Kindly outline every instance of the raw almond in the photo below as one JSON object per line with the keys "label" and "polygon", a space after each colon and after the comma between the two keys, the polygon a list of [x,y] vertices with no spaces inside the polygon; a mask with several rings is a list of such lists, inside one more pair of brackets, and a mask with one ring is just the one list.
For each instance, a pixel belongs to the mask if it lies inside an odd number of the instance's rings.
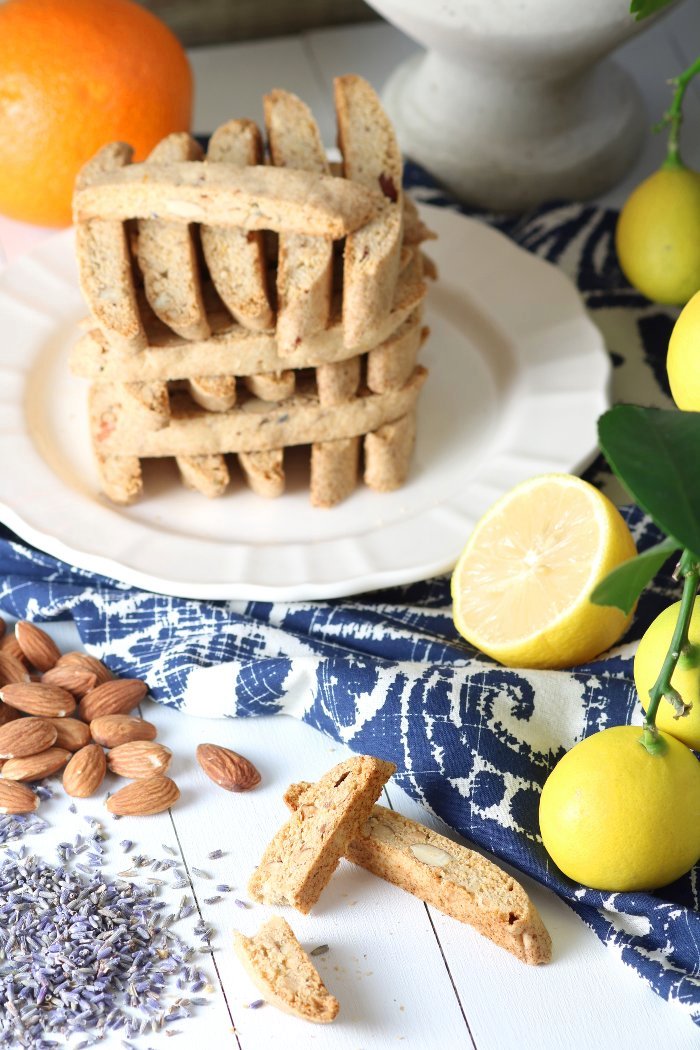
{"label": "raw almond", "polygon": [[141,779],[166,772],[172,759],[172,752],[162,744],[148,741],[132,741],[120,745],[111,749],[107,757],[108,764],[110,771],[120,776],[130,779]]}
{"label": "raw almond", "polygon": [[25,660],[24,655],[14,635],[15,634],[5,634],[0,640],[0,653],[18,659],[21,663],[25,664]]}
{"label": "raw almond", "polygon": [[72,757],[70,751],[57,747],[52,747],[42,752],[28,757],[11,759],[5,762],[0,772],[3,779],[15,781],[37,781],[61,769]]}
{"label": "raw almond", "polygon": [[95,675],[97,680],[98,685],[103,683],[112,679],[112,675],[108,668],[97,658],[87,653],[77,651],[73,651],[62,655],[59,660],[57,666],[66,667],[64,666],[78,667]]}
{"label": "raw almond", "polygon": [[27,661],[34,667],[43,672],[50,670],[60,658],[60,652],[53,640],[43,629],[28,621],[20,621],[15,624],[15,637]]}
{"label": "raw almond", "polygon": [[10,706],[29,714],[47,717],[62,717],[72,714],[76,706],[75,698],[67,691],[56,686],[49,685],[39,682],[29,682],[25,683],[12,683],[5,686],[0,690],[0,699]]}
{"label": "raw almond", "polygon": [[170,778],[160,775],[156,775],[144,779],[136,780],[122,788],[109,798],[107,802],[107,810],[116,815],[149,815],[161,812],[173,805],[181,795],[177,786]]}
{"label": "raw almond", "polygon": [[204,772],[214,783],[229,791],[240,792],[252,789],[259,783],[261,778],[257,769],[248,759],[233,751],[218,745],[205,743],[198,746],[196,752],[197,761]]}
{"label": "raw almond", "polygon": [[33,812],[38,808],[39,798],[30,788],[18,783],[0,781],[0,814],[23,814]]}
{"label": "raw almond", "polygon": [[27,669],[23,662],[13,655],[8,651],[0,651],[0,687],[12,683],[25,682],[29,680]]}
{"label": "raw almond", "polygon": [[22,717],[22,712],[19,711],[5,704],[4,702],[0,701],[0,727],[1,727],[12,721]]}
{"label": "raw almond", "polygon": [[46,684],[58,686],[72,693],[76,698],[80,699],[97,685],[97,675],[79,666],[64,665],[53,667],[42,676],[42,681]]}
{"label": "raw almond", "polygon": [[90,723],[90,731],[93,739],[104,746],[110,748],[115,748],[123,744],[135,741],[153,741],[157,734],[156,726],[145,720],[133,715],[116,714],[100,716]]}
{"label": "raw almond", "polygon": [[79,715],[85,721],[90,722],[101,716],[111,714],[127,713],[137,706],[147,693],[147,684],[139,679],[114,679],[99,685],[84,696],[79,705]]}
{"label": "raw almond", "polygon": [[56,743],[57,731],[49,720],[36,717],[28,717],[13,721],[0,728],[0,758],[7,759],[24,757],[34,755],[46,750]]}
{"label": "raw almond", "polygon": [[91,740],[90,729],[85,723],[74,718],[56,718],[48,720],[55,726],[57,736],[54,745],[75,752],[89,744]]}
{"label": "raw almond", "polygon": [[107,766],[104,752],[100,746],[91,743],[83,747],[73,755],[66,766],[63,776],[63,786],[67,794],[73,797],[86,798],[94,794],[103,782]]}
{"label": "raw almond", "polygon": [[1,616],[0,619],[0,638],[1,638],[5,635],[7,626],[5,621]]}

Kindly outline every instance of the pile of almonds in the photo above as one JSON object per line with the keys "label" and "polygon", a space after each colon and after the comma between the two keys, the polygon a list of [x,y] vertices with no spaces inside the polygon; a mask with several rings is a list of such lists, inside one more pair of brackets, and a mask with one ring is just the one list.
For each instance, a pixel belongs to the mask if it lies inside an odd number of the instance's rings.
{"label": "pile of almonds", "polygon": [[[166,775],[172,756],[171,750],[156,741],[156,726],[132,713],[147,693],[147,684],[139,679],[115,678],[101,661],[83,652],[62,654],[48,634],[32,622],[20,621],[15,626],[14,636],[6,633],[6,625],[0,617],[0,814],[20,814],[35,811],[40,799],[26,784],[63,770],[63,786],[68,795],[82,799],[96,794],[108,771],[132,781],[107,799],[107,808],[114,815],[144,815],[162,812],[178,800],[180,793],[175,782]],[[247,759],[218,745],[206,744],[199,747],[197,757],[204,772],[215,782],[232,791],[248,790],[260,781],[259,773]]]}

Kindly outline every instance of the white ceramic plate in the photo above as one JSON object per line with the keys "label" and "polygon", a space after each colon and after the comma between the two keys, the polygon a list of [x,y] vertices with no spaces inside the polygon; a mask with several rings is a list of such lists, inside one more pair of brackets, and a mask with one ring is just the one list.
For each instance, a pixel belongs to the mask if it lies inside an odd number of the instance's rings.
{"label": "white ceramic plate", "polygon": [[440,271],[440,281],[430,290],[427,316],[432,334],[421,356],[431,373],[420,397],[417,447],[409,482],[397,493],[379,494],[360,486],[348,501],[331,510],[312,509],[308,500],[308,469],[303,450],[293,451],[288,494],[269,502],[250,493],[239,479],[227,496],[213,502],[181,487],[173,462],[146,463],[144,498],[132,507],[116,507],[101,496],[90,448],[86,409],[86,382],[70,376],[67,359],[85,310],[77,286],[71,230],[55,236],[8,268],[0,280],[0,518],[28,542],[73,564],[146,589],[195,598],[291,600],[334,597],[427,577],[451,569],[478,516],[516,482],[539,472],[580,470],[595,454],[595,420],[608,405],[609,362],[598,331],[588,319],[577,292],[559,271],[524,251],[487,226],[440,208],[424,207],[424,218],[440,237],[427,246]]}

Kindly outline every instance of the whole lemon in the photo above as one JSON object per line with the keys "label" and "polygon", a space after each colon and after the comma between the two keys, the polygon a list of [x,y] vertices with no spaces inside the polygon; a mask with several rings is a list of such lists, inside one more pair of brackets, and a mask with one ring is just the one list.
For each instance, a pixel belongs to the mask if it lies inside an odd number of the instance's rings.
{"label": "whole lemon", "polygon": [[677,407],[687,411],[700,411],[700,293],[696,293],[683,309],[673,329],[669,344],[667,359],[667,372],[672,395]]}
{"label": "whole lemon", "polygon": [[[693,704],[690,713],[675,719],[673,706],[663,698],[659,704],[656,721],[658,727],[696,750],[700,750],[700,604],[696,602],[691,618],[688,637],[691,651],[682,655],[671,678],[671,684],[678,692],[686,703]],[[670,645],[680,606],[679,601],[666,609],[653,621],[640,641],[634,661],[634,677],[640,700],[646,712],[649,702],[649,692],[657,678]]]}
{"label": "whole lemon", "polygon": [[688,871],[700,857],[700,762],[684,744],[664,733],[660,734],[667,747],[652,756],[641,743],[642,728],[635,725],[609,728],[580,741],[556,766],[543,787],[540,805],[540,825],[544,847],[561,870],[572,879],[593,888],[611,891],[651,890],[667,884]]}
{"label": "whole lemon", "polygon": [[630,283],[650,299],[665,304],[684,305],[700,288],[700,173],[682,166],[660,168],[635,189],[622,208],[616,230],[616,247],[621,268]]}
{"label": "whole lemon", "polygon": [[136,159],[142,159],[159,140],[171,132],[189,130],[192,105],[192,77],[186,54],[175,36],[158,18],[131,0],[8,0],[0,5],[0,213],[20,220],[47,225],[65,225],[71,222],[71,201],[75,177],[80,168],[104,143],[120,140],[133,145]]}

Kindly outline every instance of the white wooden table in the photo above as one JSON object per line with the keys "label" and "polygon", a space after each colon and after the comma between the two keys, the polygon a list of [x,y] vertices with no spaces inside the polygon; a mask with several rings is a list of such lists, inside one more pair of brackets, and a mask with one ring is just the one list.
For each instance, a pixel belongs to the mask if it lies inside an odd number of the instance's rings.
{"label": "white wooden table", "polygon": [[[615,958],[557,897],[528,880],[524,880],[552,935],[555,955],[548,968],[528,968],[472,931],[366,873],[344,863],[311,916],[290,916],[293,927],[306,948],[328,943],[330,951],[317,960],[322,975],[342,1003],[336,1024],[319,1029],[269,1008],[247,1009],[259,995],[239,966],[230,946],[232,928],[252,932],[270,911],[260,906],[242,909],[235,904],[272,830],[285,819],[282,792],[293,779],[313,779],[350,753],[311,728],[287,717],[215,722],[190,718],[147,703],[143,713],[159,726],[160,739],[174,751],[173,772],[183,795],[171,814],[106,823],[111,836],[106,870],[114,875],[126,866],[118,841],[132,838],[141,852],[163,858],[162,842],[180,851],[185,864],[212,873],[212,882],[191,876],[199,911],[215,931],[213,957],[202,956],[214,990],[209,1005],[197,1010],[195,1019],[176,1023],[180,1036],[152,1035],[137,1041],[138,1046],[305,1050],[378,1050],[401,1045],[421,1050],[512,1050],[591,1050],[640,1050],[654,1045],[687,1050],[700,1044],[700,1033],[684,1014],[661,1001]],[[334,74],[352,71],[365,75],[380,89],[392,67],[413,50],[414,44],[390,27],[380,24],[328,30],[252,44],[198,49],[192,53],[198,91],[194,129],[205,133],[230,116],[261,117],[260,96],[272,87],[283,86],[300,94],[314,109],[327,142],[334,142],[330,84]],[[654,29],[627,46],[619,58],[636,77],[650,109],[650,124],[659,116],[669,97],[663,82],[692,61],[700,36],[700,8],[691,0]],[[262,772],[262,786],[247,795],[229,795],[207,781],[193,759],[197,743],[218,742],[248,755]],[[83,830],[82,814],[100,815],[102,801],[79,801],[76,816],[59,793],[41,809],[53,828],[30,842],[32,849],[53,858],[53,844]],[[20,255],[48,233],[0,219],[0,261]],[[604,201],[616,205],[663,157],[663,140],[650,137],[639,165]],[[688,160],[700,167],[700,98],[695,85],[688,99],[686,134]],[[405,814],[437,824],[399,790],[390,786],[388,801]],[[48,627],[63,650],[77,647],[77,633],[70,623]],[[203,903],[220,881],[238,888],[212,906]],[[206,855],[219,847],[226,857],[212,862]],[[175,907],[184,891],[168,891]],[[118,1048],[118,1035],[102,1045]]]}

